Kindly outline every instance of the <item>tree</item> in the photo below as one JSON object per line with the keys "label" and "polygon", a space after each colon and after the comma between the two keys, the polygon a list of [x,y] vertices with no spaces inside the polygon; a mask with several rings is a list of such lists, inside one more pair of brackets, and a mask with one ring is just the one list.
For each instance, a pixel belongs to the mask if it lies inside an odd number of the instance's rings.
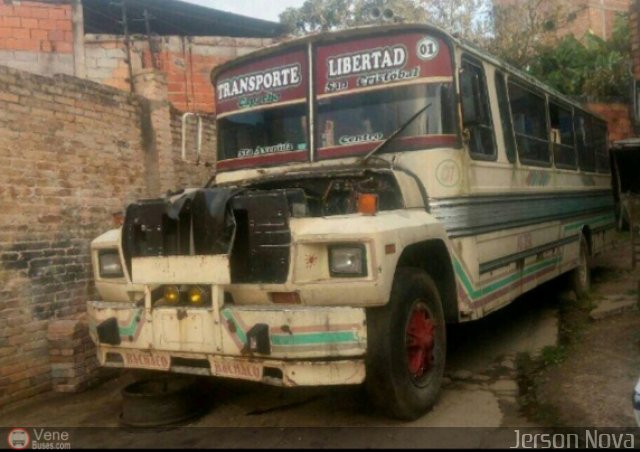
{"label": "tree", "polygon": [[420,0],[419,4],[425,12],[430,22],[459,37],[476,44],[481,47],[486,47],[490,37],[491,15],[490,0]]}
{"label": "tree", "polygon": [[491,17],[493,24],[493,37],[488,44],[487,49],[493,54],[518,67],[527,68],[535,59],[540,46],[551,45],[557,40],[556,30],[564,26],[568,17],[572,17],[568,10],[567,3],[554,0],[516,0],[508,3],[501,3],[494,5]]}
{"label": "tree", "polygon": [[459,36],[477,42],[486,36],[488,9],[486,5],[487,0],[307,0],[300,8],[288,8],[280,16],[280,20],[290,33],[301,34],[325,31],[363,25],[371,23],[370,14],[374,7],[382,11],[389,9],[393,11],[396,21],[419,23],[430,22],[443,28],[448,31],[456,32]]}
{"label": "tree", "polygon": [[289,7],[280,14],[280,21],[286,28],[288,32],[296,34],[326,31],[338,28],[343,28],[347,26],[350,20],[351,12],[351,0],[306,0],[302,6],[298,8]]}
{"label": "tree", "polygon": [[412,0],[307,0],[300,8],[287,8],[280,16],[280,21],[286,28],[289,33],[300,34],[320,32],[339,29],[371,23],[370,13],[375,6],[382,11],[388,8],[394,12],[395,20],[424,21],[426,13]]}
{"label": "tree", "polygon": [[605,97],[609,96],[624,97],[628,96],[631,79],[630,62],[629,23],[627,15],[620,15],[616,20],[612,36],[609,40],[605,40],[593,34],[587,34],[582,42],[571,35],[564,37],[553,45],[541,46],[538,50],[537,56],[532,62],[530,68],[531,73],[565,94],[579,96]]}

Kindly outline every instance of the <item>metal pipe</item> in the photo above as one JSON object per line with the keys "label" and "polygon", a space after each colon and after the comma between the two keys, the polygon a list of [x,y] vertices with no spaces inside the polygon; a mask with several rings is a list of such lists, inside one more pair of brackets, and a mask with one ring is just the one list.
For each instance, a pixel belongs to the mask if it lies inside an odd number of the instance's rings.
{"label": "metal pipe", "polygon": [[143,13],[145,28],[147,36],[149,49],[151,60],[151,62],[153,69],[158,69],[158,66],[155,53],[151,35],[150,16],[146,7],[145,6]]}
{"label": "metal pipe", "polygon": [[134,90],[133,71],[131,57],[131,46],[128,22],[127,0],[122,0],[121,6],[122,8],[122,23],[124,30],[125,45],[127,56],[127,62],[128,66],[130,90],[133,94]]}

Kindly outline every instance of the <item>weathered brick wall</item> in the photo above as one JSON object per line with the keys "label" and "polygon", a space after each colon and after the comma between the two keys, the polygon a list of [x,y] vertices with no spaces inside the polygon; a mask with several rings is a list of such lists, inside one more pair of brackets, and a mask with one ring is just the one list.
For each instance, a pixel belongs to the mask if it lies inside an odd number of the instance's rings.
{"label": "weathered brick wall", "polygon": [[182,112],[172,107],[171,112],[171,128],[174,166],[176,172],[175,176],[180,187],[202,187],[215,172],[216,152],[216,139],[215,116],[206,114],[202,115],[202,141],[200,161],[196,163],[196,156],[195,151],[197,143],[197,121],[195,117],[187,117],[185,139],[186,143],[186,162],[182,160],[181,152],[182,148]]}
{"label": "weathered brick wall", "polygon": [[50,364],[46,337],[48,321],[82,312],[93,291],[89,254],[90,241],[111,227],[111,214],[122,209],[128,203],[145,195],[145,153],[141,130],[144,101],[117,90],[68,76],[49,78],[0,67],[0,206],[0,385],[0,406],[46,390],[51,386]]}
{"label": "weathered brick wall", "polygon": [[636,80],[640,80],[640,0],[633,0],[630,9],[630,14],[629,18],[630,22],[629,26],[630,30],[630,35],[632,59],[632,65],[634,77]]}
{"label": "weathered brick wall", "polygon": [[633,126],[631,120],[630,106],[622,102],[588,102],[587,108],[607,120],[609,133],[609,140],[614,141],[629,138],[634,136]]}
{"label": "weathered brick wall", "polygon": [[3,0],[0,4],[0,64],[45,75],[57,73],[74,74],[72,10],[69,0],[47,1]]}
{"label": "weathered brick wall", "polygon": [[[214,92],[210,79],[211,70],[221,63],[274,43],[272,39],[212,37],[171,37],[154,37],[154,55],[158,69],[167,74],[168,86],[168,100],[180,111],[214,112]],[[86,34],[84,44],[88,79],[122,89],[129,89],[129,71],[126,59],[125,43],[123,36]],[[134,36],[131,43],[131,62],[134,74],[141,69],[153,67],[147,37]]]}
{"label": "weathered brick wall", "polygon": [[[607,39],[611,36],[617,13],[628,13],[631,2],[636,0],[542,0],[537,6],[536,11],[541,12],[549,11],[558,13],[556,27],[554,33],[558,36],[563,36],[567,34],[572,34],[579,39],[589,32]],[[516,5],[521,4],[522,0],[492,0],[495,5]]]}

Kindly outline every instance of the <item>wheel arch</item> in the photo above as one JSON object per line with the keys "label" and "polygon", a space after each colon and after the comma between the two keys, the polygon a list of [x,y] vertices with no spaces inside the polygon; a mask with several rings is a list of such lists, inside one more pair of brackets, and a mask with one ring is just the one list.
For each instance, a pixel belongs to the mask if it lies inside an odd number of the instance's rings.
{"label": "wheel arch", "polygon": [[448,250],[446,245],[441,239],[432,239],[412,244],[405,247],[398,261],[396,268],[413,267],[421,268],[431,276],[437,286],[442,302],[446,322],[457,322],[459,319],[459,313],[456,284],[455,275]]}

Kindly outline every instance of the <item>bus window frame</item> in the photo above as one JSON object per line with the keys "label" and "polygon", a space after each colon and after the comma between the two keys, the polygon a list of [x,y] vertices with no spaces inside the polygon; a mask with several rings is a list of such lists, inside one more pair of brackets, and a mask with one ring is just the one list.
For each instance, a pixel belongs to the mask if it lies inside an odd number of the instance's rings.
{"label": "bus window frame", "polygon": [[[553,154],[551,150],[551,141],[549,138],[550,126],[549,122],[548,95],[545,91],[541,91],[532,86],[528,83],[520,78],[510,76],[507,82],[507,96],[509,100],[509,109],[511,113],[511,119],[516,145],[516,149],[518,160],[521,165],[545,168],[554,168],[554,163]],[[516,85],[521,89],[528,92],[533,95],[541,98],[544,104],[545,116],[545,124],[546,128],[545,139],[529,135],[519,134],[515,130],[511,98],[511,94],[509,88],[510,84]],[[538,141],[546,141],[547,147],[548,161],[533,160],[522,157],[518,143],[518,136]]]}
{"label": "bus window frame", "polygon": [[461,116],[460,120],[461,128],[463,132],[473,126],[465,126],[464,121],[464,114],[462,110],[463,101],[462,100],[462,77],[463,65],[466,63],[471,65],[480,69],[483,80],[482,87],[486,102],[486,106],[489,118],[489,128],[491,131],[491,137],[493,145],[493,150],[492,154],[473,152],[469,143],[467,143],[468,153],[473,160],[482,161],[492,161],[494,162],[498,160],[498,154],[495,129],[495,124],[491,107],[491,101],[488,90],[487,75],[482,61],[466,53],[461,55],[461,61],[459,71],[457,71],[461,111]]}
{"label": "bus window frame", "polygon": [[[496,90],[496,101],[500,118],[505,155],[509,164],[515,165],[519,162],[515,132],[513,126],[513,120],[509,98],[507,85],[510,75],[497,66],[494,72],[494,83]],[[508,131],[505,131],[505,125],[502,116],[503,109],[498,91],[498,76],[502,77],[502,85],[504,97],[506,104],[505,112],[508,117]],[[505,137],[507,133],[509,133],[513,147],[513,154],[510,154],[507,148],[507,141]]]}
{"label": "bus window frame", "polygon": [[[595,149],[593,155],[593,169],[587,169],[583,168],[582,163],[580,159],[580,153],[577,146],[577,134],[575,134],[576,140],[576,153],[578,160],[578,171],[585,173],[590,173],[597,174],[596,166],[597,168],[595,153]],[[578,114],[574,114],[574,134],[577,118],[580,116],[584,117],[585,120],[588,119],[591,121],[595,120],[600,122],[600,119],[591,114],[585,110],[579,110]],[[585,140],[585,149],[589,149],[590,147],[587,140]],[[587,130],[591,124],[585,124],[585,133],[588,134]]]}
{"label": "bus window frame", "polygon": [[[559,166],[555,157],[555,151],[554,147],[556,143],[550,140],[551,155],[553,163],[553,167],[559,169],[573,171],[579,171],[577,145],[577,139],[575,129],[575,107],[568,104],[548,95],[547,98],[547,102],[548,132],[551,133],[551,113],[550,109],[552,103],[559,108],[561,108],[569,111],[571,115],[571,125],[573,141],[571,146],[573,150],[574,160],[575,164],[573,166],[561,164]],[[560,142],[560,146],[568,147],[568,145],[562,145]]]}

